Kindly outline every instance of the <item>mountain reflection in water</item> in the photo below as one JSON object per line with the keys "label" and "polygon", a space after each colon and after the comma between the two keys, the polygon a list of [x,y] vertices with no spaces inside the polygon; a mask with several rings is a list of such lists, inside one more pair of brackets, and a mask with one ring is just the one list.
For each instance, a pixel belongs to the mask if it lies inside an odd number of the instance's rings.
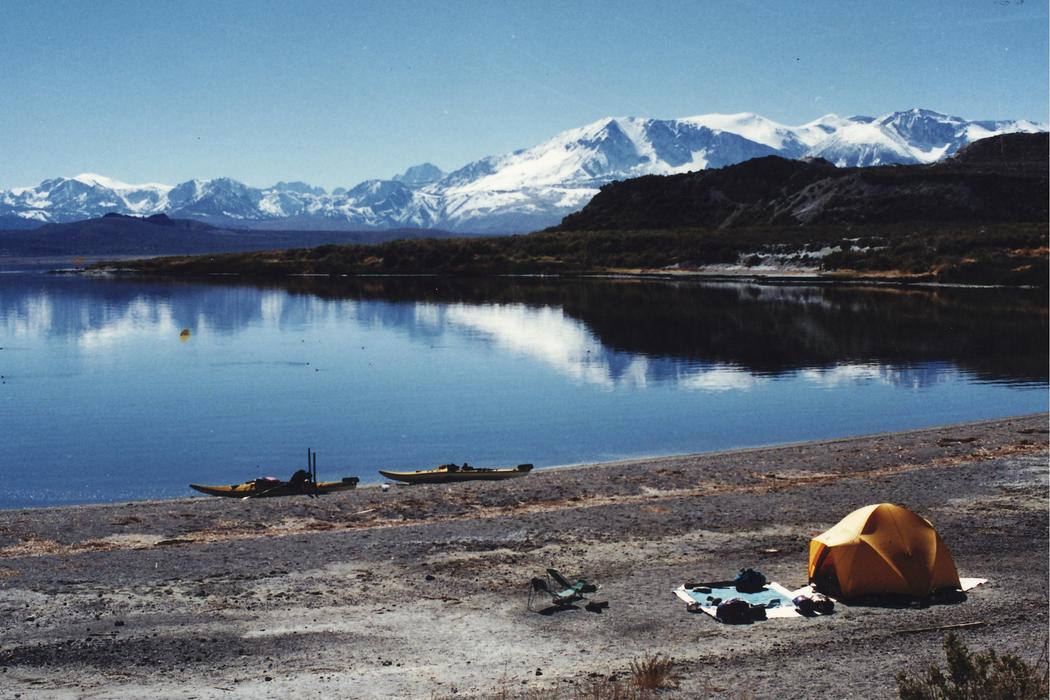
{"label": "mountain reflection in water", "polygon": [[417,343],[434,343],[446,332],[480,336],[504,349],[540,360],[572,379],[599,384],[672,382],[689,389],[742,389],[769,377],[799,372],[814,381],[830,385],[861,380],[924,385],[962,369],[981,381],[1004,382],[1047,382],[1048,330],[1045,296],[1037,290],[760,285],[747,283],[719,283],[533,279],[359,278],[348,279],[296,278],[281,284],[158,282],[37,277],[32,284],[0,276],[0,329],[7,338],[22,334],[73,335],[84,347],[106,343],[143,330],[165,335],[185,327],[232,335],[253,324],[270,324],[277,328],[334,319],[401,331]]}

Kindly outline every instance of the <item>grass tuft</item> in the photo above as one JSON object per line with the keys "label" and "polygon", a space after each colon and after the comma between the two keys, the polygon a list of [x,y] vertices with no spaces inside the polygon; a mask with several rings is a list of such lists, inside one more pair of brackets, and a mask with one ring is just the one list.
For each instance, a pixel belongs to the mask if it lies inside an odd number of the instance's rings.
{"label": "grass tuft", "polygon": [[677,680],[672,674],[674,663],[672,659],[658,654],[648,655],[641,659],[632,661],[630,667],[634,684],[639,688],[645,690],[652,690],[677,687]]}

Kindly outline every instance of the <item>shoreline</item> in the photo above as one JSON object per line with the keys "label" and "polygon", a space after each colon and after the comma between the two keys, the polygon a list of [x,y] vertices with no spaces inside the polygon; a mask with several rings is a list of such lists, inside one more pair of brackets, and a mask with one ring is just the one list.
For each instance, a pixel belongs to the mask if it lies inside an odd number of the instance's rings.
{"label": "shoreline", "polygon": [[[1014,284],[995,282],[953,282],[939,281],[927,273],[887,273],[867,274],[844,270],[824,271],[814,268],[802,268],[792,271],[754,273],[743,268],[739,271],[697,269],[693,270],[639,269],[600,269],[570,272],[523,272],[519,273],[497,272],[412,272],[396,273],[350,272],[338,273],[320,272],[246,273],[238,271],[184,272],[150,270],[145,272],[138,268],[110,266],[101,268],[96,266],[114,260],[101,257],[93,266],[71,269],[55,269],[51,273],[103,278],[137,277],[159,279],[206,281],[211,278],[254,280],[273,280],[307,278],[408,278],[428,277],[483,278],[540,278],[628,280],[672,282],[683,281],[763,284],[785,286],[799,285],[844,286],[864,286],[979,289],[1041,289],[1046,285]],[[182,257],[165,255],[152,258],[130,258],[127,262]]]}
{"label": "shoreline", "polygon": [[920,273],[896,273],[874,274],[853,273],[847,270],[826,271],[804,269],[793,273],[753,273],[743,270],[736,272],[711,270],[679,271],[657,270],[640,270],[636,272],[582,273],[574,276],[579,277],[607,277],[611,279],[633,279],[663,281],[680,281],[685,280],[728,283],[741,282],[787,286],[797,285],[846,286],[863,286],[981,289],[1040,289],[1040,285],[969,282],[950,282],[938,281],[929,275]]}
{"label": "shoreline", "polygon": [[[519,480],[354,490],[321,498],[239,500],[203,497],[0,511],[0,695],[31,697],[285,697],[490,697],[559,688],[565,698],[589,678],[629,677],[630,662],[655,652],[673,658],[681,687],[660,697],[684,698],[745,692],[755,697],[892,696],[895,671],[944,663],[940,645],[946,626],[982,622],[960,633],[971,649],[993,648],[1036,660],[1047,623],[1047,591],[1031,585],[1048,577],[1048,414],[1040,413],[891,433],[538,470]],[[960,603],[919,608],[840,605],[835,616],[731,626],[688,612],[670,591],[684,581],[725,580],[747,565],[790,588],[804,584],[809,539],[859,506],[884,501],[905,504],[936,525],[963,575],[990,579]],[[597,614],[578,607],[546,616],[526,611],[527,583],[551,566],[602,585],[596,597],[610,605]]]}
{"label": "shoreline", "polygon": [[1009,421],[1043,418],[1050,424],[1050,412],[1034,412],[987,419],[949,423],[925,427],[857,434],[843,437],[793,441],[763,445],[737,447],[701,452],[664,455],[651,455],[600,462],[563,465],[538,468],[542,470],[566,470],[630,464],[660,460],[675,460],[693,458],[708,458],[753,452],[759,452],[806,447],[827,446],[864,439],[886,438],[906,434],[915,434],[989,425]]}
{"label": "shoreline", "polygon": [[[948,429],[959,429],[999,423],[1005,420],[1022,420],[1043,417],[1050,423],[1050,412],[1035,412],[994,418],[943,424],[926,427],[852,435],[843,437],[793,441],[763,445],[735,447],[699,452],[668,454],[651,454],[597,462],[582,462],[570,464],[536,467],[533,473],[628,466],[656,462],[720,457],[733,455],[807,447],[828,446],[860,439],[873,439],[891,437],[904,434],[942,431]],[[0,515],[10,512],[52,510],[141,505],[157,505],[214,500],[218,498],[197,494],[166,498],[134,499],[32,506],[0,507]],[[384,484],[397,489],[408,488],[413,485],[397,483],[380,476],[377,481],[358,484],[353,491],[359,492],[381,488]]]}

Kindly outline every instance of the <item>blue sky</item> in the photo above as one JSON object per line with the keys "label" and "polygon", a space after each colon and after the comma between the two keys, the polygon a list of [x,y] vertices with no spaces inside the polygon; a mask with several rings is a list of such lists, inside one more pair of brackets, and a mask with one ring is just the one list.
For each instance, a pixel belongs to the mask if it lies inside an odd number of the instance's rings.
{"label": "blue sky", "polygon": [[406,2],[310,2],[85,1],[48,3],[2,0],[0,4],[0,188],[31,185],[49,177],[93,171],[132,183],[227,176],[261,187],[282,180],[304,180],[330,189],[396,173],[426,160],[448,171],[481,157],[533,145],[560,132],[608,116],[679,117],[706,113],[752,111],[786,124],[799,124],[829,113],[871,115],[919,106],[972,119],[1048,119],[1048,5],[1034,0],[972,0],[852,2],[633,2]]}

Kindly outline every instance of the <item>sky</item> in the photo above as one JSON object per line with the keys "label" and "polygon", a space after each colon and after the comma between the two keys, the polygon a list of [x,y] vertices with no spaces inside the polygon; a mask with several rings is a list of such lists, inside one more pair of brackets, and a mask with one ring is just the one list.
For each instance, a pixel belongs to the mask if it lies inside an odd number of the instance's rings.
{"label": "sky", "polygon": [[710,113],[752,112],[794,126],[827,114],[871,116],[918,106],[970,119],[1026,119],[1048,122],[1048,3],[1034,0],[881,0],[877,2],[689,0],[683,2],[414,0],[328,0],[199,2],[187,0],[43,2],[0,0],[0,189],[34,185],[47,178],[93,172],[131,183],[167,183],[227,176],[257,187],[296,179],[327,188],[350,187],[365,179],[390,177],[417,163],[432,162],[448,172],[477,159],[535,145],[559,133],[610,116],[671,118]]}

